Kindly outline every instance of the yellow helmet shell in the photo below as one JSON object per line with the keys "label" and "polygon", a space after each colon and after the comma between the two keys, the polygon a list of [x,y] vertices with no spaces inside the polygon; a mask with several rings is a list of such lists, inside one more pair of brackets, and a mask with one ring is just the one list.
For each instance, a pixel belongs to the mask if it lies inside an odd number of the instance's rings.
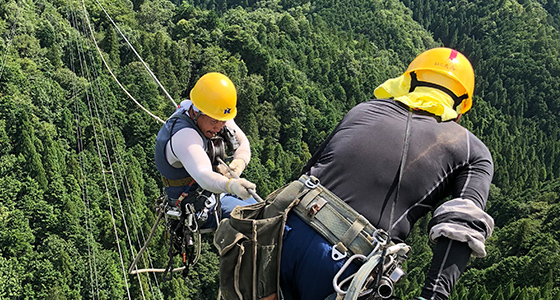
{"label": "yellow helmet shell", "polygon": [[406,74],[416,71],[419,80],[429,82],[443,86],[453,92],[456,96],[460,96],[466,93],[468,97],[459,104],[455,109],[458,113],[462,114],[468,111],[472,105],[472,99],[474,91],[475,77],[473,68],[469,60],[461,53],[453,49],[440,47],[428,50],[422,53],[413,60],[408,67],[405,73]]}
{"label": "yellow helmet shell", "polygon": [[190,92],[190,99],[195,106],[206,115],[220,121],[224,121],[232,119],[236,116],[237,112],[236,106],[237,100],[237,94],[236,89],[233,83],[228,77],[223,74],[215,72],[211,72],[204,75],[198,80],[193,88]]}

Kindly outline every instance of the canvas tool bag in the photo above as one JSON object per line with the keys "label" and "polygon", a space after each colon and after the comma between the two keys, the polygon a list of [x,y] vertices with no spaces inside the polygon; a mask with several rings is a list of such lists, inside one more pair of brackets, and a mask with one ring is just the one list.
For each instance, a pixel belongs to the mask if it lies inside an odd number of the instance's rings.
{"label": "canvas tool bag", "polygon": [[223,299],[260,299],[280,292],[279,273],[283,233],[288,213],[291,209],[303,220],[334,245],[337,253],[343,257],[354,254],[369,254],[373,248],[373,242],[380,233],[362,216],[331,192],[319,184],[318,179],[312,176],[302,175],[299,179],[277,190],[268,196],[265,201],[246,206],[238,206],[232,212],[229,219],[222,220],[214,236],[214,244],[219,251],[220,289]]}

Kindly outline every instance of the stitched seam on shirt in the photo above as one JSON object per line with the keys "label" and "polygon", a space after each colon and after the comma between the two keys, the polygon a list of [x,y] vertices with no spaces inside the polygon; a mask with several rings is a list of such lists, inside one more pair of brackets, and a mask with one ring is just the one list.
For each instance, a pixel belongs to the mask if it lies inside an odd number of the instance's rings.
{"label": "stitched seam on shirt", "polygon": [[452,245],[453,241],[450,238],[448,247],[447,249],[439,271],[436,277],[436,280],[432,289],[433,294],[432,295],[430,298],[431,299],[435,299],[436,291],[436,289],[440,281],[441,276],[443,272],[443,269]]}
{"label": "stitched seam on shirt", "polygon": [[448,178],[454,171],[465,166],[468,162],[464,162],[463,164],[458,165],[454,168],[448,173],[444,174],[444,175],[419,201],[408,209],[395,221],[391,227],[392,230],[412,209],[413,209],[419,206],[422,207],[426,207],[430,208],[430,206],[426,204],[421,204],[421,202],[425,200],[434,190],[442,184],[444,180]]}
{"label": "stitched seam on shirt", "polygon": [[[465,193],[469,183],[472,176],[471,169],[470,165],[469,164],[467,175],[468,173],[467,178],[463,187],[460,194],[460,197],[463,198],[464,194]],[[470,155],[470,140],[469,135],[467,130],[465,128],[466,133],[467,155],[466,160],[466,164],[468,164]]]}

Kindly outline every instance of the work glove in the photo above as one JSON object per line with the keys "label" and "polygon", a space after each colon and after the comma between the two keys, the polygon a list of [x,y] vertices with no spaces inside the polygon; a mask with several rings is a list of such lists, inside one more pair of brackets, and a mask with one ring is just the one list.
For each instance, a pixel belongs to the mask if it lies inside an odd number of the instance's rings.
{"label": "work glove", "polygon": [[[238,178],[244,170],[246,166],[245,160],[241,159],[235,159],[228,165],[230,169],[237,174]],[[218,172],[228,178],[237,178],[231,174],[226,166],[220,163],[217,167]]]}
{"label": "work glove", "polygon": [[244,160],[242,159],[234,159],[229,165],[229,166],[239,177],[244,170],[246,166],[246,164]]}
{"label": "work glove", "polygon": [[251,194],[248,191],[248,189],[256,190],[256,185],[253,183],[245,179],[240,178],[242,179],[229,179],[226,187],[229,192],[234,194],[238,196],[244,200],[251,198]]}

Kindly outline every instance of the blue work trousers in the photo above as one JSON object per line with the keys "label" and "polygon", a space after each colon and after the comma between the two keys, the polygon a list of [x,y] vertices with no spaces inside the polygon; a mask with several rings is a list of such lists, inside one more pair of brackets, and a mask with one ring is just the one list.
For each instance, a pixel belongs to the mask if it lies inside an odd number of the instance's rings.
{"label": "blue work trousers", "polygon": [[[346,258],[336,261],[331,258],[332,249],[332,245],[318,233],[293,213],[290,213],[287,220],[283,242],[281,264],[281,288],[285,300],[323,300],[327,297],[335,292],[332,281],[334,277],[348,259]],[[358,266],[352,263],[340,277],[339,281],[358,271]]]}

